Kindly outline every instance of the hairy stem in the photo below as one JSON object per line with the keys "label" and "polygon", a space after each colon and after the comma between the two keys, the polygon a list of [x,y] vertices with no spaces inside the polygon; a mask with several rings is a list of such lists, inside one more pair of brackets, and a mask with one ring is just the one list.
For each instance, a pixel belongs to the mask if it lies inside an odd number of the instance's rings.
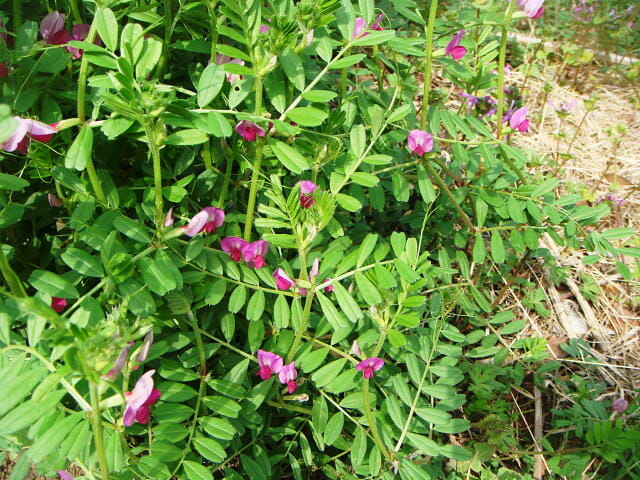
{"label": "hairy stem", "polygon": [[504,80],[505,74],[504,70],[505,64],[507,39],[508,35],[508,29],[515,6],[515,0],[510,0],[502,27],[500,49],[499,54],[497,96],[497,139],[500,141],[504,124],[503,120],[504,104]]}
{"label": "hairy stem", "polygon": [[306,298],[303,312],[301,320],[295,335],[295,337],[287,356],[287,363],[289,363],[293,360],[301,342],[302,337],[307,328],[309,318],[313,301],[314,294],[313,290],[309,290]]}
{"label": "hairy stem", "polygon": [[223,152],[226,159],[226,167],[225,169],[223,183],[218,203],[219,207],[223,209],[226,198],[228,191],[231,178],[231,174],[233,166],[233,157],[232,153],[226,144],[223,138]]}
{"label": "hairy stem", "polygon": [[[249,197],[246,216],[245,219],[244,240],[249,242],[251,238],[252,227],[257,195],[258,191],[258,186],[261,170],[262,157],[264,144],[264,139],[258,138],[252,172]],[[262,77],[256,75],[254,84],[255,90],[255,115],[261,115],[262,109],[262,90],[263,88]]]}
{"label": "hairy stem", "polygon": [[432,72],[433,40],[434,28],[438,4],[438,0],[431,0],[425,33],[426,37],[425,52],[424,82],[423,87],[423,94],[420,129],[425,130],[427,125],[430,87]]}
{"label": "hairy stem", "polygon": [[13,0],[12,4],[13,12],[13,23],[14,31],[17,35],[17,33],[20,28],[22,24],[22,17],[21,0]]}
{"label": "hairy stem", "polygon": [[100,396],[97,385],[91,381],[90,386],[90,395],[92,408],[91,419],[93,429],[95,445],[98,456],[102,480],[109,480],[110,477],[108,467],[106,452],[104,442],[100,405]]}
{"label": "hairy stem", "polygon": [[163,222],[164,212],[162,188],[162,176],[160,150],[155,130],[153,125],[150,125],[148,120],[143,118],[141,122],[146,134],[150,151],[152,156],[154,180],[155,202],[156,211],[155,214],[155,222],[158,229],[162,226]]}
{"label": "hairy stem", "polygon": [[156,68],[157,76],[160,81],[163,80],[165,68],[168,62],[169,50],[169,46],[171,42],[171,37],[173,29],[172,0],[164,0],[164,39],[163,43],[162,54]]}
{"label": "hairy stem", "polygon": [[84,23],[82,19],[81,13],[79,8],[77,0],[68,0],[69,5],[76,24],[82,24]]}
{"label": "hairy stem", "polygon": [[424,164],[424,165],[430,175],[438,186],[445,194],[448,198],[457,212],[459,217],[463,222],[470,232],[475,232],[475,227],[466,213],[462,208],[442,178],[429,162],[429,159]]}

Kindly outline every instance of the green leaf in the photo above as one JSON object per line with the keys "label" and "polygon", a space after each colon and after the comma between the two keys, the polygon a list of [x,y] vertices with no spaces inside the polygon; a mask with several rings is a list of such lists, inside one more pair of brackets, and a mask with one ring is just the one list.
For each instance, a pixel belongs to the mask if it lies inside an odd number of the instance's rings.
{"label": "green leaf", "polygon": [[252,296],[249,301],[247,307],[246,311],[246,315],[247,319],[253,321],[257,320],[261,318],[264,311],[265,305],[265,297],[263,291],[257,290]]}
{"label": "green leaf", "polygon": [[80,130],[74,141],[68,151],[65,157],[65,168],[74,169],[80,171],[84,170],[91,157],[93,144],[93,132],[91,128],[85,125]]}
{"label": "green leaf", "polygon": [[227,456],[225,451],[217,441],[213,439],[200,436],[196,436],[193,443],[197,451],[205,458],[215,463],[221,463]]}
{"label": "green leaf", "polygon": [[502,238],[498,230],[493,230],[491,236],[491,255],[493,259],[497,264],[501,264],[505,261],[506,255]]}
{"label": "green leaf", "polygon": [[218,65],[211,63],[203,71],[200,77],[197,87],[197,102],[199,107],[202,108],[208,105],[219,94],[226,79],[226,75],[224,69]]}
{"label": "green leaf", "polygon": [[78,413],[68,416],[57,422],[48,429],[41,435],[37,439],[28,451],[29,457],[35,462],[39,462],[50,453],[57,448],[60,444],[67,436],[74,426],[83,419],[84,413]]}
{"label": "green leaf", "polygon": [[299,153],[296,149],[280,141],[273,141],[271,144],[271,149],[281,163],[289,170],[294,173],[299,174],[303,171],[309,169],[310,167],[309,163],[306,158]]}
{"label": "green leaf", "polygon": [[168,145],[184,146],[201,144],[207,142],[209,137],[206,133],[198,129],[185,129],[176,132],[170,135],[165,139],[165,143]]}
{"label": "green leaf", "polygon": [[373,187],[379,183],[379,178],[375,175],[365,172],[355,172],[351,175],[351,179],[356,183],[365,187]]}
{"label": "green leaf", "polygon": [[367,56],[364,54],[355,54],[340,59],[334,62],[329,67],[333,69],[338,69],[347,68],[363,60]]}
{"label": "green leaf", "polygon": [[242,285],[238,285],[234,290],[231,295],[229,299],[228,306],[229,311],[233,313],[239,312],[242,307],[245,303],[246,299],[246,288]]}
{"label": "green leaf", "polygon": [[205,467],[200,464],[193,461],[185,460],[182,465],[186,475],[189,480],[212,480],[213,477],[210,471]]}
{"label": "green leaf", "polygon": [[177,283],[171,274],[165,271],[163,262],[156,260],[158,259],[141,258],[139,261],[139,269],[142,275],[144,281],[151,291],[159,295],[164,295],[177,287]]}
{"label": "green leaf", "polygon": [[356,284],[362,296],[367,304],[371,306],[378,304],[382,302],[381,296],[379,292],[372,282],[367,279],[361,272],[357,272],[355,275]]}
{"label": "green leaf", "polygon": [[324,440],[327,445],[332,445],[340,436],[342,432],[344,424],[344,416],[341,412],[337,412],[328,421],[324,430]]}
{"label": "green leaf", "polygon": [[370,31],[367,35],[363,36],[353,41],[352,46],[371,46],[380,44],[388,41],[395,36],[395,30],[384,30],[382,31]]}
{"label": "green leaf", "polygon": [[224,440],[232,440],[237,432],[236,428],[232,425],[230,421],[224,418],[205,417],[200,419],[201,426],[205,432],[211,436]]}
{"label": "green leaf", "polygon": [[96,12],[94,20],[96,23],[97,31],[100,38],[106,47],[112,52],[117,49],[118,41],[118,23],[113,11],[108,8],[98,8]]}
{"label": "green leaf", "polygon": [[358,253],[358,257],[356,265],[357,267],[361,267],[372,253],[376,245],[379,238],[377,234],[368,234],[363,240]]}
{"label": "green leaf", "polygon": [[207,115],[207,131],[219,138],[227,137],[232,136],[233,130],[228,120],[221,114],[217,112],[209,112]]}
{"label": "green leaf", "polygon": [[141,243],[150,243],[151,239],[148,234],[146,228],[138,222],[122,215],[113,220],[113,226],[120,232],[131,239]]}
{"label": "green leaf", "polygon": [[364,126],[360,124],[353,126],[351,130],[350,135],[351,148],[356,157],[358,158],[362,157],[366,148],[366,132]]}
{"label": "green leaf", "polygon": [[298,107],[291,110],[287,113],[287,119],[294,122],[303,127],[313,127],[321,125],[328,116],[327,112],[311,107]]}
{"label": "green leaf", "polygon": [[216,305],[225,297],[226,291],[227,281],[220,279],[218,279],[207,283],[205,292],[205,296],[204,300],[207,305]]}
{"label": "green leaf", "polygon": [[210,409],[221,415],[232,418],[238,418],[239,414],[242,409],[240,405],[233,400],[225,397],[219,396],[208,396],[203,398],[203,403]]}
{"label": "green leaf", "polygon": [[312,102],[327,103],[337,96],[336,92],[325,90],[312,90],[305,92],[301,95],[304,99]]}
{"label": "green leaf", "polygon": [[426,436],[408,432],[407,434],[407,438],[409,441],[411,443],[422,452],[427,455],[436,457],[440,455],[440,448],[437,443]]}
{"label": "green leaf", "polygon": [[4,173],[0,173],[0,190],[19,191],[29,185],[28,181],[18,177]]}
{"label": "green leaf", "polygon": [[356,212],[362,208],[362,204],[359,200],[352,196],[340,193],[335,194],[335,198],[338,204],[348,211],[352,212]]}
{"label": "green leaf", "polygon": [[78,298],[79,294],[77,290],[73,284],[64,278],[52,272],[41,270],[34,270],[27,281],[36,289],[53,297],[56,297],[68,299]]}
{"label": "green leaf", "polygon": [[311,378],[317,388],[321,388],[330,382],[338,376],[346,364],[348,360],[343,358],[334,361],[324,366],[312,374]]}
{"label": "green leaf", "polygon": [[345,318],[336,308],[333,302],[325,296],[325,295],[318,291],[316,295],[320,303],[322,311],[325,317],[334,330],[338,330],[351,327],[349,323]]}
{"label": "green leaf", "polygon": [[[292,85],[300,91],[304,90],[305,84],[305,74],[302,62],[298,55],[289,47],[286,47],[282,53],[278,57],[280,66],[281,66]],[[301,123],[295,120],[297,123]]]}
{"label": "green leaf", "polygon": [[336,298],[342,310],[350,321],[355,322],[364,316],[363,313],[357,303],[353,298],[341,284],[340,282],[334,282],[333,285]]}
{"label": "green leaf", "polygon": [[73,270],[83,275],[94,277],[101,277],[105,274],[101,264],[96,257],[91,256],[90,254],[81,249],[70,247],[61,255],[61,259]]}

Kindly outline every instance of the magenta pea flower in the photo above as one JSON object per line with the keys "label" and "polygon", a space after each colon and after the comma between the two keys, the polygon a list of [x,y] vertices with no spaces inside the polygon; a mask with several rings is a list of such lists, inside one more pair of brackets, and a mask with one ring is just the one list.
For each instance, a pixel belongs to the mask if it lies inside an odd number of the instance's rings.
{"label": "magenta pea flower", "polygon": [[384,18],[384,14],[380,14],[372,24],[370,27],[371,30],[379,31],[383,31],[385,29],[381,26],[381,22]]}
{"label": "magenta pea flower", "polygon": [[[66,43],[70,38],[68,34],[64,29],[65,15],[58,12],[59,11],[54,11],[45,16],[40,23],[40,33],[46,44],[59,45]],[[62,34],[63,31],[64,36]]]}
{"label": "magenta pea flower", "polygon": [[374,371],[380,370],[384,365],[384,360],[376,357],[372,357],[364,360],[357,364],[356,369],[363,372],[363,377],[366,379],[372,378],[374,375]]}
{"label": "magenta pea flower", "polygon": [[517,5],[523,9],[525,13],[528,17],[536,19],[541,17],[544,11],[544,0],[517,0]]}
{"label": "magenta pea flower", "polygon": [[113,367],[102,377],[106,380],[112,380],[116,378],[120,373],[126,362],[131,348],[135,343],[132,341],[125,345],[121,350],[115,362]]}
{"label": "magenta pea flower", "polygon": [[241,251],[243,260],[246,262],[248,267],[252,269],[254,268],[259,269],[265,266],[265,261],[264,257],[268,251],[269,243],[263,240],[258,240],[244,246],[244,247]]}
{"label": "magenta pea flower", "polygon": [[54,194],[50,194],[50,192],[47,196],[48,201],[49,205],[53,208],[56,207],[61,207],[63,204],[62,200],[57,196]]}
{"label": "magenta pea flower", "polygon": [[8,77],[10,71],[8,66],[4,62],[0,62],[0,78],[4,78]]}
{"label": "magenta pea flower", "polygon": [[623,397],[619,397],[621,398],[618,398],[612,402],[612,408],[615,412],[620,413],[622,413],[627,409],[628,405],[628,401]]}
{"label": "magenta pea flower", "polygon": [[269,26],[265,24],[261,24],[260,29],[260,34],[264,34],[268,32],[270,27]]}
{"label": "magenta pea flower", "polygon": [[167,213],[167,214],[163,223],[164,227],[166,227],[166,228],[170,227],[174,224],[173,207],[171,207]]}
{"label": "magenta pea flower", "polygon": [[151,415],[150,408],[160,397],[160,391],[154,388],[154,382],[152,377],[156,370],[150,370],[141,376],[136,383],[133,391],[125,393],[126,405],[123,420],[124,426],[131,426],[135,422],[142,424],[146,424],[149,420]]}
{"label": "magenta pea flower", "polygon": [[57,470],[57,473],[60,479],[61,480],[73,480],[76,478],[67,470]]}
{"label": "magenta pea flower", "polygon": [[51,140],[53,134],[58,131],[55,127],[36,120],[13,117],[19,123],[10,137],[0,144],[0,149],[9,152],[17,151],[23,154],[27,153],[29,138],[45,143]]}
{"label": "magenta pea flower", "polygon": [[243,120],[238,123],[235,128],[236,132],[246,141],[255,141],[257,137],[265,137],[265,131],[259,126],[253,122]]}
{"label": "magenta pea flower", "polygon": [[407,141],[408,145],[410,151],[419,155],[423,155],[423,154],[431,151],[433,147],[433,137],[427,132],[422,130],[414,129],[409,132]]}
{"label": "magenta pea flower", "polygon": [[318,188],[318,185],[308,180],[303,180],[298,182],[300,189],[300,205],[306,209],[311,207],[315,202],[313,195],[314,191]]}
{"label": "magenta pea flower", "polygon": [[219,228],[223,223],[226,215],[222,209],[214,207],[205,207],[197,214],[192,218],[186,227],[184,227],[184,233],[189,236],[192,237],[204,231],[206,233],[215,233],[217,228]]}
{"label": "magenta pea flower", "polygon": [[243,250],[250,244],[241,238],[237,237],[225,237],[220,242],[222,250],[227,253],[229,253],[230,258],[235,262],[239,262],[242,258],[243,254]]}
{"label": "magenta pea flower", "polygon": [[[77,24],[73,26],[70,40],[82,41],[86,40],[90,30],[90,25],[86,24]],[[69,53],[71,53],[74,59],[80,59],[84,51],[78,48],[71,46],[67,46],[66,48]],[[96,45],[100,46],[103,44],[97,34],[93,43]]]}
{"label": "magenta pea flower", "polygon": [[289,394],[293,393],[297,387],[297,383],[295,381],[298,375],[297,371],[295,368],[295,362],[291,362],[291,363],[282,367],[279,373],[279,381],[283,384],[287,385]]}
{"label": "magenta pea flower", "polygon": [[511,115],[509,119],[509,124],[511,128],[520,132],[524,132],[528,131],[529,121],[527,118],[528,110],[525,106],[514,111]]}
{"label": "magenta pea flower", "polygon": [[460,45],[462,39],[466,30],[462,29],[455,34],[452,39],[448,44],[445,50],[445,55],[451,56],[454,60],[458,61],[465,56],[467,52],[466,48]]}
{"label": "magenta pea flower", "polygon": [[257,374],[263,380],[268,380],[273,373],[279,373],[283,367],[283,359],[278,355],[274,353],[262,350],[257,350],[257,358],[260,368]]}
{"label": "magenta pea flower", "polygon": [[357,17],[355,20],[354,29],[352,37],[353,40],[362,36],[366,36],[368,34],[367,33],[363,31],[366,29],[366,22],[364,18],[362,17]]}
{"label": "magenta pea flower", "polygon": [[63,298],[53,297],[52,298],[51,303],[51,307],[55,312],[59,313],[66,309],[67,305],[67,300]]}
{"label": "magenta pea flower", "polygon": [[292,288],[295,284],[295,283],[286,273],[282,268],[278,268],[273,272],[273,276],[276,282],[277,288],[280,290],[288,290]]}
{"label": "magenta pea flower", "polygon": [[[218,54],[216,57],[215,63],[219,65],[230,63],[236,64],[242,66],[246,65],[243,60],[236,58],[231,58],[225,55]],[[242,75],[226,72],[226,77],[227,81],[231,84],[235,83],[237,80],[241,80],[243,77]]]}

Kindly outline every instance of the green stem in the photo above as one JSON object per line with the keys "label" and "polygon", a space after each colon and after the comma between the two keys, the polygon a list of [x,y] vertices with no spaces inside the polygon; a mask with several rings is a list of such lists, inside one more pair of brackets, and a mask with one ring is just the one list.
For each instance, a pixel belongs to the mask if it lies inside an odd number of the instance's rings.
{"label": "green stem", "polygon": [[210,19],[210,35],[211,39],[210,52],[210,62],[214,64],[217,52],[217,44],[218,36],[217,25],[218,17],[216,14],[215,9],[217,5],[217,0],[215,0],[210,2],[206,2],[209,11]]}
{"label": "green stem", "polygon": [[287,356],[287,363],[289,363],[293,360],[301,342],[302,337],[307,328],[309,318],[313,301],[314,294],[313,290],[310,289],[307,294],[306,298],[303,312],[300,324],[296,332],[294,340]]}
{"label": "green stem", "polygon": [[163,223],[164,212],[162,188],[162,175],[160,151],[156,136],[156,133],[153,126],[149,124],[148,120],[143,118],[140,123],[141,123],[145,131],[147,137],[149,148],[151,152],[153,164],[154,184],[156,214],[155,216],[156,226],[159,230]]}
{"label": "green stem", "polygon": [[[256,148],[255,157],[252,169],[252,173],[247,211],[245,219],[244,240],[249,242],[251,238],[254,214],[258,190],[259,177],[260,177],[264,143],[264,139],[258,138]],[[255,78],[254,89],[255,87],[255,115],[260,116],[262,112],[262,95],[263,85],[262,78],[258,74]]]}
{"label": "green stem", "polygon": [[164,0],[164,28],[165,28],[162,54],[156,69],[158,79],[163,80],[165,68],[168,62],[169,50],[169,45],[170,45],[173,27],[172,8],[172,0]]}
{"label": "green stem", "polygon": [[578,125],[570,142],[567,149],[566,153],[569,154],[579,133],[580,132],[589,113],[589,111],[586,111]]}
{"label": "green stem", "polygon": [[504,83],[505,71],[504,73],[508,29],[515,6],[515,0],[510,0],[507,10],[504,23],[502,27],[501,39],[499,55],[497,95],[497,139],[500,140],[502,135],[503,126],[504,98]]}
{"label": "green stem", "polygon": [[231,178],[231,174],[233,166],[233,156],[231,152],[223,138],[222,142],[224,155],[226,158],[226,166],[224,174],[224,178],[222,187],[218,203],[220,208],[223,208],[226,198],[228,191]]}
{"label": "green stem", "polygon": [[[80,124],[84,124],[86,120],[86,107],[85,102],[87,82],[88,70],[89,65],[87,56],[83,56],[81,62],[78,79],[77,102],[77,113]],[[96,172],[92,157],[90,154],[87,160],[87,171],[92,187],[97,198],[103,205],[107,205],[107,200]],[[91,24],[89,32],[85,41],[89,43],[93,43],[97,33],[97,29],[94,18]]]}
{"label": "green stem", "polygon": [[12,4],[13,10],[13,22],[14,32],[17,34],[22,24],[22,19],[21,0],[13,0]]}
{"label": "green stem", "polygon": [[202,338],[197,320],[194,314],[190,310],[187,314],[194,332],[199,359],[200,367],[200,373],[201,379],[205,378],[207,374],[206,359],[206,355]]}
{"label": "green stem", "polygon": [[421,129],[426,130],[428,116],[429,98],[430,87],[432,72],[433,40],[434,27],[437,13],[438,0],[431,0],[428,19],[426,29],[425,60],[424,77],[423,94],[421,118]]}
{"label": "green stem", "polygon": [[265,403],[276,408],[279,408],[297,412],[302,414],[311,415],[312,411],[308,409],[301,407],[284,403],[282,402],[278,402],[270,400],[266,400]]}
{"label": "green stem", "polygon": [[443,180],[438,173],[433,167],[428,160],[423,163],[429,174],[433,178],[435,182],[439,187],[445,194],[449,199],[456,210],[460,218],[469,230],[471,232],[475,232],[475,227],[466,213],[461,207]]}
{"label": "green stem", "polygon": [[433,159],[444,172],[448,174],[458,185],[462,185],[465,183],[464,182],[461,177],[460,177],[453,172],[449,169],[445,162],[443,162],[441,158],[435,157]]}
{"label": "green stem", "polygon": [[90,382],[90,395],[92,408],[91,419],[93,429],[95,445],[98,456],[102,480],[109,480],[110,477],[109,472],[102,428],[101,412],[100,407],[100,397],[96,383]]}
{"label": "green stem", "polygon": [[81,13],[78,5],[77,0],[68,0],[74,19],[76,24],[82,24],[84,23],[82,19]]}
{"label": "green stem", "polygon": [[5,282],[12,292],[16,297],[24,298],[28,297],[26,292],[23,284],[19,277],[11,267],[9,262],[5,255],[3,250],[0,245],[0,270],[4,278]]}
{"label": "green stem", "polygon": [[202,154],[204,165],[206,170],[212,170],[213,168],[212,162],[211,145],[211,140],[206,142],[203,145],[203,149]]}
{"label": "green stem", "polygon": [[341,96],[341,100],[344,101],[346,97],[347,85],[348,76],[348,72],[347,68],[343,68],[341,71],[340,90]]}

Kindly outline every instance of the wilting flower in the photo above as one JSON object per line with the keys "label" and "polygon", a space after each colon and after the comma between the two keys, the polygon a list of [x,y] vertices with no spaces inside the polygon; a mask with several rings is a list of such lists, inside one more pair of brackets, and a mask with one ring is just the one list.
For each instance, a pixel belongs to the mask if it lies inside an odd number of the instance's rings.
{"label": "wilting flower", "polygon": [[559,117],[566,117],[573,109],[577,103],[577,99],[574,99],[570,101],[563,101],[556,105],[551,99],[547,102],[553,107]]}
{"label": "wilting flower", "polygon": [[318,188],[318,185],[308,180],[303,180],[298,182],[300,189],[300,205],[306,209],[311,207],[315,202],[313,195],[314,191]]}
{"label": "wilting flower", "polygon": [[226,237],[221,240],[221,247],[224,252],[229,253],[230,258],[235,262],[239,262],[242,258],[242,254],[244,249],[250,244],[241,238],[237,237]]}
{"label": "wilting flower", "polygon": [[167,214],[163,223],[164,227],[170,227],[174,224],[173,207],[171,207],[167,213]]}
{"label": "wilting flower", "polygon": [[255,268],[260,269],[265,265],[265,261],[264,257],[268,251],[269,243],[263,240],[258,240],[244,246],[242,250],[242,257],[249,268]]}
{"label": "wilting flower", "polygon": [[54,194],[49,193],[47,196],[48,201],[50,206],[53,207],[61,207],[63,204],[61,199]]}
{"label": "wilting flower", "polygon": [[154,339],[153,330],[149,330],[145,336],[143,341],[142,346],[140,351],[136,357],[135,362],[141,363],[146,360]]}
{"label": "wilting flower", "polygon": [[528,130],[529,122],[530,121],[526,118],[529,110],[525,107],[523,107],[518,109],[511,113],[509,120],[509,124],[512,129],[522,132],[526,132]]}
{"label": "wilting flower", "polygon": [[68,471],[66,470],[57,470],[57,474],[58,474],[61,480],[74,480],[75,477]]}
{"label": "wilting flower", "polygon": [[602,202],[603,201],[609,201],[619,207],[620,206],[624,205],[625,201],[623,197],[619,196],[614,192],[612,192],[604,196],[600,196],[598,199],[598,203]]}
{"label": "wilting flower", "polygon": [[105,374],[103,378],[107,380],[112,380],[116,378],[120,373],[126,362],[131,348],[134,344],[133,340],[123,347],[115,362],[113,367]]}
{"label": "wilting flower", "polygon": [[67,305],[67,300],[63,298],[53,297],[52,296],[51,303],[51,307],[55,312],[59,313],[66,309]]}
{"label": "wilting flower", "polygon": [[497,101],[492,97],[488,95],[481,97],[476,96],[471,94],[463,93],[458,94],[467,99],[466,102],[469,107],[470,113],[473,109],[477,115],[488,116],[493,115],[496,111],[496,107]]}
{"label": "wilting flower", "polygon": [[123,424],[130,427],[135,422],[142,424],[146,424],[150,418],[150,408],[160,397],[160,391],[154,388],[154,382],[152,378],[156,370],[151,370],[140,376],[132,392],[125,392],[126,406],[123,418]]}
{"label": "wilting flower", "polygon": [[379,31],[383,31],[384,30],[382,26],[380,24],[384,17],[384,14],[380,14],[372,24],[370,27],[371,30]]}
{"label": "wilting flower", "polygon": [[278,355],[274,353],[261,350],[257,350],[257,358],[260,368],[257,374],[263,380],[268,380],[273,373],[279,373],[283,367],[283,359]]}
{"label": "wilting flower", "polygon": [[297,371],[295,368],[295,362],[291,362],[291,363],[282,367],[279,373],[279,381],[283,384],[287,385],[289,394],[293,393],[297,387],[295,380],[298,375]]}
{"label": "wilting flower", "polygon": [[545,0],[517,0],[517,5],[520,6],[528,17],[536,19],[541,17],[544,11],[544,7],[542,6]]}
{"label": "wilting flower", "polygon": [[[362,17],[356,17],[354,25],[354,29],[352,39],[360,38],[368,35],[367,29],[366,20]],[[381,13],[377,18],[368,28],[372,30],[380,31],[384,30],[380,24],[381,20],[385,17]]]}
{"label": "wilting flower", "polygon": [[59,45],[66,43],[70,38],[68,34],[64,29],[65,15],[55,11],[45,16],[40,23],[40,33],[46,44]]}
{"label": "wilting flower", "polygon": [[433,147],[433,140],[432,136],[428,132],[421,130],[416,129],[410,131],[408,135],[408,146],[410,151],[419,155],[423,155],[423,154],[431,151]]}
{"label": "wilting flower", "polygon": [[224,223],[225,214],[222,209],[214,207],[205,207],[191,219],[189,223],[184,229],[184,233],[189,236],[192,237],[204,231],[207,233],[215,233],[217,228],[218,228]]}
{"label": "wilting flower", "polygon": [[5,63],[4,62],[0,62],[0,78],[6,78],[9,74],[9,69]]}
{"label": "wilting flower", "polygon": [[466,30],[462,29],[455,34],[452,39],[448,44],[445,50],[445,55],[451,56],[455,61],[459,60],[465,56],[467,52],[466,48],[460,45],[462,39]]}
{"label": "wilting flower", "polygon": [[384,365],[384,360],[376,357],[372,357],[364,360],[357,364],[356,369],[363,372],[363,377],[366,379],[372,378],[374,375],[374,371],[380,370]]}
{"label": "wilting flower", "polygon": [[359,342],[356,340],[354,340],[350,352],[351,354],[359,357],[363,355],[359,345]]}
{"label": "wilting flower", "polygon": [[53,134],[58,131],[55,127],[36,120],[13,117],[18,123],[17,127],[9,138],[0,144],[0,149],[9,152],[17,151],[26,155],[29,138],[46,143],[51,140]]}
{"label": "wilting flower", "polygon": [[618,398],[612,402],[612,408],[615,412],[620,413],[622,413],[627,409],[628,405],[628,401],[623,397],[619,397],[621,398]]}
{"label": "wilting flower", "polygon": [[295,283],[286,273],[282,268],[278,268],[273,272],[273,276],[276,282],[277,288],[280,290],[288,290],[293,287]]}
{"label": "wilting flower", "polygon": [[261,137],[265,137],[265,131],[259,126],[253,122],[243,120],[238,123],[235,128],[236,132],[246,141],[255,141],[258,136]]}

